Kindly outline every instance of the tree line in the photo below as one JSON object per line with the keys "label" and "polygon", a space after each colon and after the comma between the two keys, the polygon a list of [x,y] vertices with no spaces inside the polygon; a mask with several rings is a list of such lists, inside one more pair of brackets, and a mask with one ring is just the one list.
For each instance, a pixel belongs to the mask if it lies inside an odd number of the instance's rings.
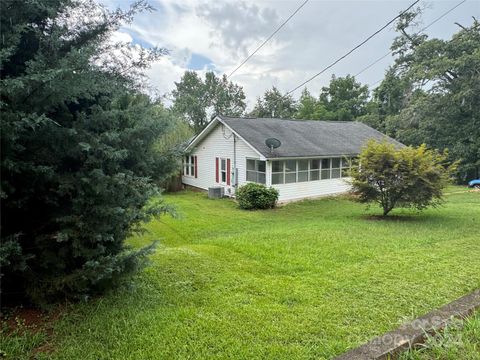
{"label": "tree line", "polygon": [[241,88],[228,81],[225,76],[217,78],[213,72],[208,72],[204,82],[195,72],[186,72],[173,92],[173,110],[188,120],[197,133],[210,121],[208,114],[222,114],[226,115],[294,119],[350,121],[360,121],[408,145],[418,146],[424,144],[431,148],[449,151],[448,159],[452,162],[459,160],[458,173],[459,182],[480,175],[480,24],[475,17],[470,26],[459,25],[459,30],[448,40],[433,38],[415,32],[414,25],[421,15],[421,11],[417,9],[403,15],[395,26],[398,34],[391,46],[395,62],[387,69],[380,85],[372,90],[356,80],[354,76],[337,77],[333,75],[328,86],[322,87],[315,96],[306,87],[297,100],[291,95],[285,95],[274,86],[257,99],[252,111],[246,111],[245,96]]}

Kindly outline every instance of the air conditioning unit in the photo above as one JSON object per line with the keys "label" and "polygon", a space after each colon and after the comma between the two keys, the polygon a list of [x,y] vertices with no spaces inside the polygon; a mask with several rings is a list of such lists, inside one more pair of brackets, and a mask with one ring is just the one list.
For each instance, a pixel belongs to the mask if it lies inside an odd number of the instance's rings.
{"label": "air conditioning unit", "polygon": [[217,187],[209,187],[208,190],[208,197],[211,199],[218,199],[224,197],[224,188],[219,186],[215,186]]}

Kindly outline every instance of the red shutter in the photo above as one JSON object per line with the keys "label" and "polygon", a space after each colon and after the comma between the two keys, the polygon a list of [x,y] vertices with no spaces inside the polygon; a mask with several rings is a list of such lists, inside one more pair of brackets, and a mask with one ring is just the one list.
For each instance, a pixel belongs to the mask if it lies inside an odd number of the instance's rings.
{"label": "red shutter", "polygon": [[227,170],[226,168],[227,174],[227,185],[230,185],[230,174],[231,176],[230,169],[230,159],[227,159]]}
{"label": "red shutter", "polygon": [[194,156],[194,175],[196,179],[198,176],[198,170],[197,172],[198,168],[197,161],[197,156]]}
{"label": "red shutter", "polygon": [[214,159],[216,160],[216,165],[215,163],[216,171],[216,183],[219,183],[219,158]]}

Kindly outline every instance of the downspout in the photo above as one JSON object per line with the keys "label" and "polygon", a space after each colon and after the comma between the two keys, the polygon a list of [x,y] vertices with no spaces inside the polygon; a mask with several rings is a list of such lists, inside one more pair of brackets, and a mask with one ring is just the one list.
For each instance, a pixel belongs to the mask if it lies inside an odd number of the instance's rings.
{"label": "downspout", "polygon": [[233,134],[233,166],[234,180],[233,184],[234,192],[235,194],[238,184],[237,168],[236,153],[236,136],[237,135]]}

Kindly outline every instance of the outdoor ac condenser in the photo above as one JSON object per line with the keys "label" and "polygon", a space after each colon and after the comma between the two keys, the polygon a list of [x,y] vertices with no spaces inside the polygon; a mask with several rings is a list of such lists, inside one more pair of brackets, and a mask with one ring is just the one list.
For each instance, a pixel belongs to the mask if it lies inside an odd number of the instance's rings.
{"label": "outdoor ac condenser", "polygon": [[211,199],[218,199],[223,197],[224,195],[224,188],[219,186],[215,187],[209,187],[208,190],[208,197]]}

